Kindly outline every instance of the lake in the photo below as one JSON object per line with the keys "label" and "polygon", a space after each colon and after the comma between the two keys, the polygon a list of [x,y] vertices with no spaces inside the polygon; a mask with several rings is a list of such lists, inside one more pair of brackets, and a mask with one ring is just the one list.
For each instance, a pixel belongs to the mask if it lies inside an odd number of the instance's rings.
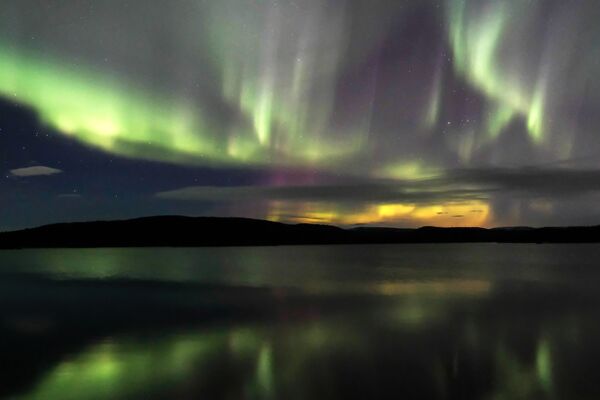
{"label": "lake", "polygon": [[368,245],[190,248],[45,249],[0,251],[0,398],[23,399],[445,399],[600,399],[600,370],[595,362],[600,359],[600,245],[462,244],[399,245]]}

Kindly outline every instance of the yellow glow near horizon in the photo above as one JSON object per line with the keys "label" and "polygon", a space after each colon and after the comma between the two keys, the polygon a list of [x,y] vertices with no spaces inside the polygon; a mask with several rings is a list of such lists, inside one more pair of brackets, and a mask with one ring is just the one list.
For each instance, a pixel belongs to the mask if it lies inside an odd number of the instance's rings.
{"label": "yellow glow near horizon", "polygon": [[265,218],[275,221],[286,221],[298,223],[316,223],[346,225],[367,224],[376,224],[406,226],[420,226],[431,225],[443,227],[456,227],[489,226],[491,218],[491,209],[488,203],[481,201],[473,201],[457,203],[446,203],[430,205],[422,205],[406,203],[390,203],[369,205],[359,210],[346,211],[338,209],[332,205],[312,203],[299,204],[289,203],[279,201],[272,204],[270,211]]}

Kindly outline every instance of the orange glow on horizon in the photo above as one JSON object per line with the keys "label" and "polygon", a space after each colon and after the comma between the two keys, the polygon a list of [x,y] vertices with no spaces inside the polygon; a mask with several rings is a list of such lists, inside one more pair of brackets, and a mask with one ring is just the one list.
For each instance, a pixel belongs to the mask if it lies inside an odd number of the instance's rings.
{"label": "orange glow on horizon", "polygon": [[475,201],[456,203],[447,203],[431,205],[425,205],[398,203],[368,205],[358,210],[350,210],[346,211],[331,205],[316,203],[290,203],[279,201],[272,203],[268,214],[266,218],[273,221],[300,223],[314,223],[344,225],[356,225],[360,224],[410,226],[416,227],[428,225],[444,227],[484,227],[489,226],[491,218],[491,210],[488,203],[481,201]]}

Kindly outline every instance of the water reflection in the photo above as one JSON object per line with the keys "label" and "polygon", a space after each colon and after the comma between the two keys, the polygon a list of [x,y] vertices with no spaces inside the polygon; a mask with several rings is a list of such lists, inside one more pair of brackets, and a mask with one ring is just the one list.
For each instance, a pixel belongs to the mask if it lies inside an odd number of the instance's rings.
{"label": "water reflection", "polygon": [[419,398],[477,398],[504,399],[559,398],[553,376],[553,348],[565,345],[553,332],[541,330],[526,336],[505,325],[498,334],[471,317],[457,325],[458,317],[429,312],[429,320],[404,318],[398,320],[363,317],[356,321],[323,319],[208,329],[147,336],[120,336],[102,340],[66,357],[47,372],[24,398],[33,399],[198,398],[346,398],[385,397],[394,393]]}
{"label": "water reflection", "polygon": [[[464,270],[447,272],[448,277],[437,279],[415,272],[413,280],[389,279],[389,270],[383,275],[372,272],[362,285],[340,273],[340,286],[324,278],[319,286],[313,276],[305,278],[306,285],[250,287],[184,282],[111,279],[57,279],[42,275],[5,273],[0,284],[0,358],[3,380],[0,396],[23,399],[308,399],[410,398],[415,399],[527,399],[598,398],[600,391],[596,362],[600,353],[597,337],[600,332],[599,296],[586,282],[589,276],[559,284],[555,280],[487,279]],[[538,277],[557,271],[538,271]]]}
{"label": "water reflection", "polygon": [[205,359],[214,350],[211,346],[219,344],[219,338],[212,335],[200,335],[196,337],[192,336],[170,337],[151,341],[143,340],[139,341],[126,337],[107,339],[83,349],[79,354],[69,356],[49,371],[25,398],[36,399],[104,399],[140,397],[146,392],[150,394],[168,385],[176,385],[188,378],[196,367],[196,363]]}

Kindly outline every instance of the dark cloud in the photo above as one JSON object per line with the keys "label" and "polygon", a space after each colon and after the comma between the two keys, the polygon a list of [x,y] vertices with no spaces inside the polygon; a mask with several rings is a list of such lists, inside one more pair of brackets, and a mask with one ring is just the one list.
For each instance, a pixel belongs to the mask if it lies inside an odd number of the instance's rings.
{"label": "dark cloud", "polygon": [[[456,170],[437,177],[415,181],[373,180],[355,181],[343,184],[288,186],[239,186],[235,187],[191,186],[157,193],[156,197],[163,199],[189,201],[213,201],[234,202],[259,200],[315,201],[343,203],[366,203],[405,202],[422,204],[441,202],[456,202],[472,200],[487,200],[500,193],[509,194],[514,197],[524,199],[541,198],[556,199],[584,195],[600,191],[600,170],[580,170],[525,168],[518,169],[500,168],[483,169]],[[475,209],[470,212],[482,212]]]}

